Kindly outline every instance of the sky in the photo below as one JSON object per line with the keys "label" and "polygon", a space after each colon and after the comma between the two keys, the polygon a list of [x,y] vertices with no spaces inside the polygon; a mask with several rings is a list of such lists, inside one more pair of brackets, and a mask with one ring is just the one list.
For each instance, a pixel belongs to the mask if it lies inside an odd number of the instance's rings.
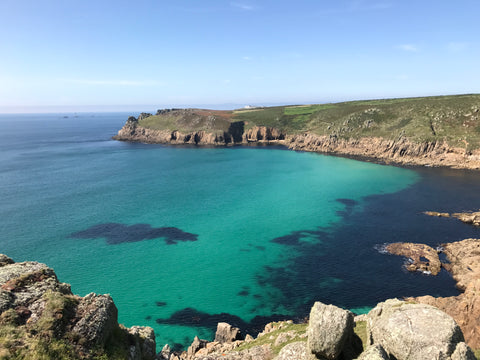
{"label": "sky", "polygon": [[171,0],[0,0],[0,112],[37,112],[54,109],[74,111],[155,110],[162,107],[203,105],[213,108],[229,108],[242,105],[323,103],[348,100],[472,93],[480,93],[480,0],[298,0],[294,1],[280,0]]}

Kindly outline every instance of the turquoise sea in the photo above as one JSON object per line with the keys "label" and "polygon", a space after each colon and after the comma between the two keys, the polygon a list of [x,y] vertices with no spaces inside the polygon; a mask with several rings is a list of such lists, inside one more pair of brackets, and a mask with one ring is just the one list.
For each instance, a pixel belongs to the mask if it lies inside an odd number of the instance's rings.
{"label": "turquoise sea", "polygon": [[421,168],[405,169],[310,153],[293,152],[274,146],[204,148],[191,146],[167,146],[111,141],[131,113],[80,113],[70,114],[0,115],[0,251],[17,261],[36,260],[53,267],[61,281],[71,283],[73,292],[83,296],[90,292],[111,294],[119,310],[119,321],[127,326],[148,325],[155,329],[159,349],[165,344],[180,348],[190,343],[195,335],[212,340],[217,321],[227,321],[250,333],[258,331],[269,321],[284,318],[303,319],[316,300],[363,312],[386,298],[429,294],[447,296],[458,293],[450,276],[444,272],[437,277],[408,273],[401,268],[403,259],[379,252],[383,243],[402,241],[422,242],[433,245],[479,235],[475,229],[454,220],[432,218],[421,214],[424,210],[455,211],[478,209],[480,202],[480,175],[474,172]]}

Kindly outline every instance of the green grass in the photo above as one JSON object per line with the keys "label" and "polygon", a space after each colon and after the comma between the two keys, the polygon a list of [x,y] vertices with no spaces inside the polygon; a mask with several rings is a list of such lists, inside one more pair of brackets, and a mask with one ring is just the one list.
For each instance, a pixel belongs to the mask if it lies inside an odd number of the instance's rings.
{"label": "green grass", "polygon": [[140,121],[140,125],[146,128],[186,132],[202,130],[209,132],[227,131],[231,122],[240,121],[244,122],[245,130],[257,126],[273,127],[283,131],[290,135],[307,132],[325,136],[335,135],[340,138],[380,137],[393,140],[403,136],[414,142],[420,143],[428,141],[447,142],[450,146],[459,147],[468,151],[480,148],[480,95],[455,95],[430,97],[357,101],[330,104],[281,106],[228,111],[216,116],[214,121],[208,118],[208,111],[196,109],[188,111],[178,111],[150,117]]}
{"label": "green grass", "polygon": [[364,349],[368,346],[367,341],[367,322],[365,321],[360,321],[356,322],[354,330],[355,334],[361,339],[363,345],[363,349]]}
{"label": "green grass", "polygon": [[[246,342],[234,350],[237,351],[242,351],[250,349],[257,346],[261,346],[266,344],[270,344],[274,354],[277,355],[283,347],[291,343],[299,341],[306,341],[306,337],[301,338],[301,335],[306,333],[307,328],[308,324],[284,324],[282,328],[273,331],[266,334],[262,336],[256,337],[258,338],[248,343]],[[296,334],[296,336],[276,346],[274,344],[278,336],[282,333],[288,332],[293,330]]]}

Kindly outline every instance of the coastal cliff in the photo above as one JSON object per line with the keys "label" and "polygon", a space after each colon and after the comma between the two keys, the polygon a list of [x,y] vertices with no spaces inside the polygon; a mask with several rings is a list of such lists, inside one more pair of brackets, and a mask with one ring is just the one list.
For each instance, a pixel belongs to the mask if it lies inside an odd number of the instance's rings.
{"label": "coastal cliff", "polygon": [[293,150],[315,152],[353,157],[363,160],[405,165],[440,166],[467,169],[480,169],[480,95],[459,95],[439,97],[378,100],[316,105],[299,105],[264,108],[253,108],[225,111],[198,109],[161,109],[155,114],[143,113],[137,118],[131,116],[113,139],[124,141],[151,143],[209,145],[219,146],[255,143],[266,143],[283,145]]}
{"label": "coastal cliff", "polygon": [[115,140],[140,142],[149,143],[176,144],[213,145],[225,145],[244,144],[262,142],[269,142],[282,143],[285,139],[285,134],[274,128],[263,126],[255,126],[246,130],[244,122],[238,122],[230,124],[228,128],[222,131],[197,130],[193,131],[188,131],[152,129],[139,125],[139,121],[134,117],[130,117],[122,128],[114,138]]}

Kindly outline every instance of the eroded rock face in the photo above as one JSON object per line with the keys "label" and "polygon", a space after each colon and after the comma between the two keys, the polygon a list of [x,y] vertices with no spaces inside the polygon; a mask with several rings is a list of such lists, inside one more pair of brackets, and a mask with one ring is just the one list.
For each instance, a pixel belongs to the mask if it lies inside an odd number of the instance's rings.
{"label": "eroded rock face", "polygon": [[400,164],[439,166],[444,166],[456,168],[480,169],[480,157],[478,152],[466,154],[465,149],[453,147],[444,142],[431,142],[415,143],[403,137],[394,140],[375,137],[351,138],[341,138],[334,134],[326,135],[319,135],[308,133],[290,136],[288,147],[294,150],[309,151],[354,156],[365,157],[382,161]]}
{"label": "eroded rock face", "polygon": [[307,342],[309,351],[318,357],[333,360],[338,358],[353,336],[354,318],[353,313],[342,309],[332,305],[326,305],[320,302],[316,302],[312,308],[310,313],[309,322],[307,333],[308,338]]}
{"label": "eroded rock face", "polygon": [[[458,345],[461,349],[465,349],[464,338],[459,326],[455,322],[453,318],[436,308],[428,305],[407,303],[396,299],[391,299],[377,305],[367,316],[367,337],[370,345],[380,345],[389,356],[393,356],[398,360],[451,359]],[[462,359],[468,359],[466,354]]]}
{"label": "eroded rock face", "polygon": [[412,260],[405,266],[408,271],[420,271],[434,275],[437,275],[441,269],[441,263],[437,251],[429,246],[423,244],[407,243],[393,243],[386,246],[386,250],[390,253],[396,255],[404,256]]}

